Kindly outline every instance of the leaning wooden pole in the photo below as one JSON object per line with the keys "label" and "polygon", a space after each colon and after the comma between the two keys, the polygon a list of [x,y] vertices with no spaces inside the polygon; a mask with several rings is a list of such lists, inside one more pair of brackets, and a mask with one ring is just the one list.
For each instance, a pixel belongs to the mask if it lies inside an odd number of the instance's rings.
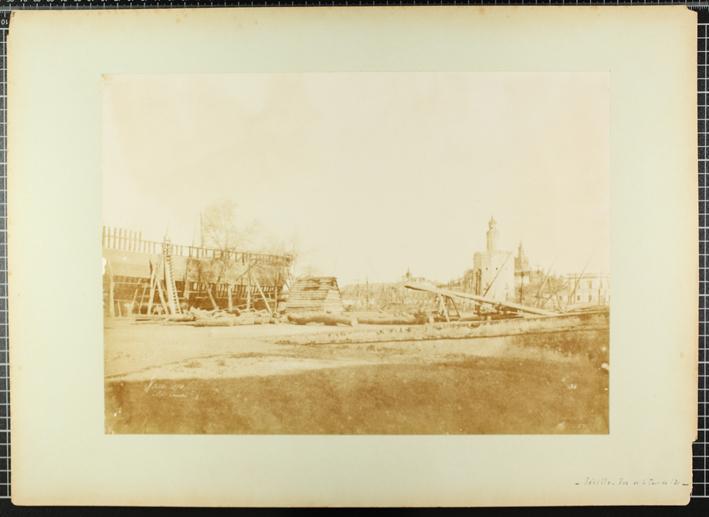
{"label": "leaning wooden pole", "polygon": [[246,304],[246,308],[247,310],[251,309],[252,302],[251,297],[251,274],[249,273],[247,277],[247,282],[246,293],[247,299]]}
{"label": "leaning wooden pole", "polygon": [[161,270],[162,268],[159,266],[163,263],[161,260],[157,261],[155,277],[155,285],[161,305],[163,309],[163,313],[168,314],[168,308],[166,303],[164,294],[162,288],[160,276]]}
{"label": "leaning wooden pole", "polygon": [[267,309],[271,315],[273,315],[273,311],[271,309],[267,299],[259,283],[255,278],[253,281],[256,285],[257,289],[261,296],[265,304]]}
{"label": "leaning wooden pole", "polygon": [[210,284],[206,284],[206,291],[211,302],[214,310],[219,310],[219,307],[212,293],[212,289]]}
{"label": "leaning wooden pole", "polygon": [[161,305],[163,309],[164,314],[168,314],[169,309],[168,308],[162,288],[160,279],[156,277],[156,281],[157,289]]}
{"label": "leaning wooden pole", "polygon": [[135,289],[133,297],[131,302],[130,309],[130,314],[133,314],[135,311],[135,303],[137,299],[138,291],[140,286],[137,286]]}
{"label": "leaning wooden pole", "polygon": [[150,282],[149,297],[147,311],[148,315],[152,314],[152,308],[154,300],[155,292],[155,285],[157,278],[156,270],[157,272],[157,266],[153,266],[151,261],[150,263],[151,274],[150,277]]}
{"label": "leaning wooden pole", "polygon": [[472,300],[480,303],[484,303],[496,306],[504,307],[521,312],[538,315],[547,316],[553,316],[559,314],[554,312],[505,301],[501,301],[467,293],[438,288],[434,286],[423,284],[417,284],[407,283],[403,286],[409,289],[432,293],[433,294]]}

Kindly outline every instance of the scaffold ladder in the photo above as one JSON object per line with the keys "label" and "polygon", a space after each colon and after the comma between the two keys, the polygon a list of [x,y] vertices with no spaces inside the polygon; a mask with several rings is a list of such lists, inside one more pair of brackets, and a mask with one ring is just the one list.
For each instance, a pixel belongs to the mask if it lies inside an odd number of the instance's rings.
{"label": "scaffold ladder", "polygon": [[162,245],[165,280],[167,295],[167,302],[170,313],[174,315],[182,313],[174,277],[173,267],[171,255],[171,245],[169,241],[165,240]]}

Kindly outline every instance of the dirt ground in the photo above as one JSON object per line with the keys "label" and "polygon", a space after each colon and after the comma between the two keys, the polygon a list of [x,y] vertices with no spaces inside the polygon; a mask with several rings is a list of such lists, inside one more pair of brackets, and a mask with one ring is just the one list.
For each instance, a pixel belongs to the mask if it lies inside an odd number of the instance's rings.
{"label": "dirt ground", "polygon": [[138,324],[118,319],[108,322],[105,332],[105,424],[107,433],[318,434],[503,434],[608,433],[608,329],[549,332],[507,337],[310,345],[290,344],[298,336],[332,332],[332,327],[281,325],[201,328],[182,325]]}

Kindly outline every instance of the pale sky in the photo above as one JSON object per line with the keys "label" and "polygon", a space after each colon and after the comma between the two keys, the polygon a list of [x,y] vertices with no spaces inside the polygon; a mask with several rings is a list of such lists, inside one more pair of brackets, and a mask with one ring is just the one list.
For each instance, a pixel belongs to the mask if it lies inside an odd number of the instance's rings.
{"label": "pale sky", "polygon": [[337,276],[341,284],[356,281],[394,281],[406,272],[443,282],[458,277],[471,267],[473,252],[484,249],[487,222],[492,215],[498,222],[500,248],[514,250],[521,240],[532,264],[560,273],[609,271],[609,87],[607,74],[557,73],[368,73],[110,76],[105,79],[103,122],[103,224],[142,231],[145,238],[161,239],[166,230],[173,242],[189,244],[196,239],[200,210],[218,200],[236,201],[243,222],[257,222],[265,242],[279,241],[296,247],[299,254],[297,270]]}

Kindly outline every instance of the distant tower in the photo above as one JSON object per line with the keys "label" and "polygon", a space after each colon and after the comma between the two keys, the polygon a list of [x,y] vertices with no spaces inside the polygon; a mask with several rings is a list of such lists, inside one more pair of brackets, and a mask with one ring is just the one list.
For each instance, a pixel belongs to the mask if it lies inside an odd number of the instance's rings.
{"label": "distant tower", "polygon": [[529,263],[528,259],[525,254],[522,243],[521,241],[518,246],[517,257],[515,257],[515,270],[518,272],[525,272],[529,270]]}
{"label": "distant tower", "polygon": [[488,222],[487,241],[487,252],[491,253],[497,250],[497,241],[498,233],[496,227],[496,222],[493,216]]}
{"label": "distant tower", "polygon": [[513,259],[513,252],[498,249],[498,236],[497,223],[492,216],[488,223],[488,228],[486,236],[487,244],[485,251],[476,252],[473,257],[473,292],[495,300],[513,299],[515,295],[515,263]]}

